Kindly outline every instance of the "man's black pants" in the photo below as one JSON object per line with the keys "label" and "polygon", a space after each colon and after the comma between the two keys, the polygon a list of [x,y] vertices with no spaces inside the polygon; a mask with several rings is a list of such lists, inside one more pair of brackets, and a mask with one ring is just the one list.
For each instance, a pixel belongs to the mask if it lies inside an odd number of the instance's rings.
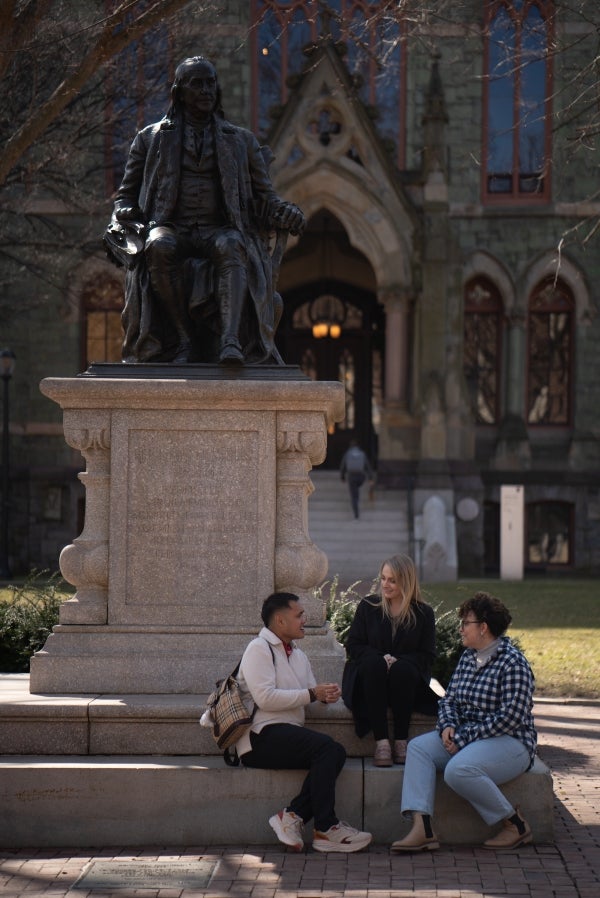
{"label": "man's black pants", "polygon": [[300,793],[287,805],[287,809],[293,811],[305,822],[314,817],[314,828],[323,832],[339,821],[335,813],[335,788],[336,780],[345,762],[346,754],[344,747],[325,734],[292,724],[282,723],[265,726],[260,733],[251,733],[252,750],[240,758],[245,767],[267,769],[307,769],[308,773],[303,783]]}

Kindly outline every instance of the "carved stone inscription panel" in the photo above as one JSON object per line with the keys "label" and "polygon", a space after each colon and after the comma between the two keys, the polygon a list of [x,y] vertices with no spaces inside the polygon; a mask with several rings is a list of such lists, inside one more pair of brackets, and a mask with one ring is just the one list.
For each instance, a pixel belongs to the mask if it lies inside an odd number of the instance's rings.
{"label": "carved stone inscription panel", "polygon": [[151,425],[148,413],[130,413],[128,421],[114,421],[110,543],[109,623],[230,628],[236,624],[255,626],[261,601],[272,588],[274,560],[274,525],[275,487],[273,462],[274,444],[272,415],[260,416],[253,413],[197,412],[183,416],[167,411],[157,413]]}

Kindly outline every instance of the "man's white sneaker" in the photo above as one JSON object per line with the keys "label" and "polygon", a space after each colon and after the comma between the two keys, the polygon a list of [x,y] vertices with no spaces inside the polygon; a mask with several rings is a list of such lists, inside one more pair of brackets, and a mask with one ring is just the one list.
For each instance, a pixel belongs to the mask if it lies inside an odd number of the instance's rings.
{"label": "man's white sneaker", "polygon": [[302,819],[292,811],[288,811],[284,809],[273,816],[269,819],[269,823],[276,835],[279,841],[297,851],[301,851],[304,847],[303,832],[302,834],[303,823]]}
{"label": "man's white sneaker", "polygon": [[315,850],[322,852],[341,852],[348,853],[358,851],[370,844],[373,836],[369,833],[360,831],[342,821],[339,822],[323,832],[315,830],[312,846]]}

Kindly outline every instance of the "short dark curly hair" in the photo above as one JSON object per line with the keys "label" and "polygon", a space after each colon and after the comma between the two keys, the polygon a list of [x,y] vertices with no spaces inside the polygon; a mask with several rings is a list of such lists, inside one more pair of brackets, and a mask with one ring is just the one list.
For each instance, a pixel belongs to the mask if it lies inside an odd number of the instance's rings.
{"label": "short dark curly hair", "polygon": [[458,609],[458,616],[462,621],[472,611],[478,621],[486,623],[494,637],[498,637],[506,631],[512,620],[511,614],[503,603],[497,598],[485,592],[477,592],[473,597],[464,601]]}
{"label": "short dark curly hair", "polygon": [[290,602],[299,602],[299,597],[293,593],[283,592],[275,592],[270,595],[264,600],[261,611],[261,618],[265,626],[268,627],[275,612],[281,609],[290,607]]}

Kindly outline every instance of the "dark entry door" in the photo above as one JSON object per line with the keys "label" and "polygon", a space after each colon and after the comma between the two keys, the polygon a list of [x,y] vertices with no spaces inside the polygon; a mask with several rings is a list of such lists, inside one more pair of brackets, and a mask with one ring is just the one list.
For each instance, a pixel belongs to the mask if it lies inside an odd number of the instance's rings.
{"label": "dark entry door", "polygon": [[[322,381],[342,381],[345,391],[345,419],[333,426],[328,436],[327,458],[324,467],[337,468],[351,439],[355,438],[369,456],[372,464],[376,466],[377,446],[372,412],[373,396],[373,359],[380,371],[380,352],[378,347],[379,317],[374,314],[375,300],[371,294],[346,287],[334,289],[328,284],[328,292],[324,294],[313,288],[314,299],[307,299],[307,289],[303,289],[301,297],[284,296],[286,310],[278,335],[278,345],[287,364],[298,364],[310,378]],[[333,297],[345,307],[339,325],[339,336],[326,335],[318,338],[313,335],[313,325],[322,321],[320,299]],[[335,328],[329,328],[333,333],[337,332]]]}

